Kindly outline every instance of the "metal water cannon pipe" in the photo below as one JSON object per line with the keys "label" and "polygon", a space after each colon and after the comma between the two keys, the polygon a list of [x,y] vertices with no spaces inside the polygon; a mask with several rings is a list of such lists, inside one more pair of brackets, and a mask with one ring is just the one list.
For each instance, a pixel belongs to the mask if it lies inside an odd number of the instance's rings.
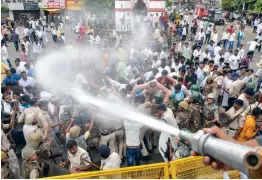
{"label": "metal water cannon pipe", "polygon": [[220,139],[209,133],[205,134],[203,130],[200,130],[195,133],[191,133],[184,131],[180,131],[179,138],[183,139],[190,142],[191,149],[204,156],[208,155],[226,164],[234,169],[236,169],[245,174],[251,178],[262,178],[262,147],[251,147],[235,143]]}

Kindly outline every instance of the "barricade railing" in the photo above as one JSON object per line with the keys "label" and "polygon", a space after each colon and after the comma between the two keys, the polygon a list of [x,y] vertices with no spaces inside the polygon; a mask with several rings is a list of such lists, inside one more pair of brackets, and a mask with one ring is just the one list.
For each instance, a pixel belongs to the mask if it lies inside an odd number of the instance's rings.
{"label": "barricade railing", "polygon": [[[223,179],[223,171],[214,170],[210,167],[203,164],[203,157],[199,156],[200,157],[191,157],[179,159],[168,163],[160,163],[144,165],[139,166],[127,167],[118,169],[114,169],[99,171],[88,172],[68,175],[56,176],[45,178],[48,179],[170,179],[168,178],[177,179]],[[240,174],[238,170],[233,170],[227,172],[231,179],[236,179],[240,178]]]}

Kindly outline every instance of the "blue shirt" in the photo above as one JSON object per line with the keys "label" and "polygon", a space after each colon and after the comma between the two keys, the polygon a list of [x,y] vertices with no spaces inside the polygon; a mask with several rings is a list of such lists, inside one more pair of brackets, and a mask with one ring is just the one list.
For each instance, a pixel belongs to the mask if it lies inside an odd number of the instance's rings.
{"label": "blue shirt", "polygon": [[17,83],[16,78],[15,80],[12,76],[10,77],[7,76],[5,79],[4,77],[3,84],[7,85],[5,84],[11,83],[13,85],[17,85]]}
{"label": "blue shirt", "polygon": [[21,76],[19,74],[15,73],[16,74],[12,74],[12,77],[16,80],[20,80],[21,78]]}
{"label": "blue shirt", "polygon": [[31,68],[29,70],[28,68],[27,75],[29,77],[34,77],[34,70],[35,69]]}
{"label": "blue shirt", "polygon": [[181,27],[177,29],[178,34],[181,35],[182,35],[182,33],[183,29]]}

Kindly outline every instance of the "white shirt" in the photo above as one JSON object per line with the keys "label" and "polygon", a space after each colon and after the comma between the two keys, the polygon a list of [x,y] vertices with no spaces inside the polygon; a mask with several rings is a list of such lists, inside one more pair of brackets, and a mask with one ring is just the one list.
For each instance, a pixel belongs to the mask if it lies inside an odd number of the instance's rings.
{"label": "white shirt", "polygon": [[182,30],[182,35],[187,35],[185,26]]}
{"label": "white shirt", "polygon": [[31,77],[27,77],[27,80],[24,80],[22,77],[19,81],[19,86],[23,87],[24,88],[28,86],[33,86],[31,87],[35,86],[35,79]]}
{"label": "white shirt", "polygon": [[225,62],[229,61],[231,54],[228,52],[226,52],[224,56],[225,60]]}
{"label": "white shirt", "polygon": [[8,102],[7,104],[4,100],[2,100],[4,107],[4,112],[10,114],[11,112],[11,106]]}
{"label": "white shirt", "polygon": [[244,49],[243,48],[239,50],[238,55],[240,60],[243,59],[244,55]]}
{"label": "white shirt", "polygon": [[177,129],[179,129],[178,124],[177,126],[177,121],[174,116],[173,111],[169,108],[168,107],[161,117],[161,121],[162,120],[166,121],[166,123],[172,126]]}
{"label": "white shirt", "polygon": [[78,166],[82,167],[87,166],[90,164],[87,162],[80,159],[85,159],[90,162],[91,162],[91,160],[88,153],[83,149],[78,146],[78,152],[77,150],[76,154],[71,154],[68,150],[68,158],[70,162],[70,169],[74,168],[75,167],[80,167]]}
{"label": "white shirt", "polygon": [[218,52],[223,49],[219,46],[216,46],[214,49],[214,56],[215,56],[220,53]]}
{"label": "white shirt", "polygon": [[252,42],[247,42],[247,44],[250,44],[249,51],[254,51],[257,45],[258,47],[259,45],[260,44],[255,41],[250,41]]}
{"label": "white shirt", "polygon": [[239,57],[234,55],[231,55],[229,59],[229,64],[231,69],[233,70],[237,70],[239,66]]}
{"label": "white shirt", "polygon": [[221,56],[218,54],[217,54],[214,59],[214,64],[217,65],[219,64]]}
{"label": "white shirt", "polygon": [[180,70],[178,69],[182,67],[182,64],[179,63],[177,66],[174,62],[172,62],[172,66],[171,67],[176,70],[174,71],[177,72]]}
{"label": "white shirt", "polygon": [[5,62],[3,63],[7,63],[8,56],[8,52],[6,46],[2,46],[1,50],[1,54],[2,60]]}
{"label": "white shirt", "polygon": [[119,155],[115,152],[114,152],[112,153],[111,153],[107,159],[102,159],[101,162],[101,169],[104,170],[111,169],[115,169],[120,168],[121,160]]}
{"label": "white shirt", "polygon": [[[205,38],[205,33],[203,32],[197,32],[199,33],[195,36],[199,39],[197,40],[201,40],[202,37]],[[202,28],[201,27],[201,29],[202,29]]]}
{"label": "white shirt", "polygon": [[218,39],[218,33],[213,33],[212,37],[212,41],[213,40],[215,45],[217,45]]}
{"label": "white shirt", "polygon": [[234,41],[235,39],[236,34],[234,33],[232,33],[229,38],[229,41]]}
{"label": "white shirt", "polygon": [[43,31],[38,31],[37,36],[38,34],[38,38],[42,38],[43,36]]}
{"label": "white shirt", "polygon": [[21,72],[26,71],[27,71],[25,67],[23,66],[27,63],[23,62],[20,62],[20,64],[16,69],[17,74],[19,74],[20,76]]}
{"label": "white shirt", "polygon": [[200,56],[200,62],[203,62],[204,58],[208,58],[207,59],[211,60],[211,57],[209,53],[203,52],[202,52]]}
{"label": "white shirt", "polygon": [[201,50],[195,49],[193,53],[194,58],[195,57],[199,57],[201,53]]}
{"label": "white shirt", "polygon": [[140,146],[140,130],[143,126],[143,125],[137,122],[133,121],[124,121],[125,134],[126,138],[126,145],[129,146]]}
{"label": "white shirt", "polygon": [[42,48],[40,44],[38,42],[37,45],[34,41],[33,46],[33,53],[39,54],[41,52]]}
{"label": "white shirt", "polygon": [[229,35],[231,35],[227,32],[223,32],[222,36],[222,40],[228,40],[229,39]]}

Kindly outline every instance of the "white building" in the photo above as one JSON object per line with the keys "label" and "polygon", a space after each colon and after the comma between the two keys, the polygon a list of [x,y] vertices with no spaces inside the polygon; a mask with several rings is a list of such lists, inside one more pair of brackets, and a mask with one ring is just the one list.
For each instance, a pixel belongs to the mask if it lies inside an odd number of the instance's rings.
{"label": "white building", "polygon": [[133,19],[135,18],[136,14],[140,14],[142,13],[148,15],[153,14],[154,16],[157,12],[160,16],[160,14],[165,12],[165,0],[115,0],[115,21],[116,29],[117,31],[121,31],[121,19],[128,14],[130,15],[131,19],[131,28],[132,30],[134,26],[134,22]]}

